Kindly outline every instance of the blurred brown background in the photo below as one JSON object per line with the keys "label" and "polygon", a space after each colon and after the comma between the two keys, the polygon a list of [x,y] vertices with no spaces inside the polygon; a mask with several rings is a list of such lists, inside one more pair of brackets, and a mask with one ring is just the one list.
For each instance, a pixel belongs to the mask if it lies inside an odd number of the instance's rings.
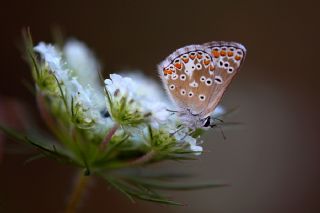
{"label": "blurred brown background", "polygon": [[[191,171],[199,175],[198,180],[220,179],[232,183],[231,187],[198,191],[170,193],[175,199],[188,204],[184,207],[166,207],[139,201],[133,204],[117,192],[108,188],[101,180],[94,183],[83,207],[83,212],[209,212],[223,213],[272,212],[320,212],[320,179],[319,100],[319,83],[320,71],[318,65],[320,59],[319,50],[319,8],[314,1],[206,1],[202,0],[192,1],[133,1],[126,0],[110,1],[57,1],[6,1],[1,3],[0,15],[1,25],[1,63],[0,96],[5,97],[17,98],[34,108],[33,97],[21,82],[22,79],[31,80],[27,65],[23,62],[17,46],[20,41],[20,32],[23,27],[30,26],[35,41],[52,41],[51,31],[53,26],[59,26],[67,36],[73,36],[87,43],[103,63],[105,75],[121,69],[140,69],[157,80],[156,65],[172,51],[187,44],[208,42],[214,40],[231,40],[243,43],[248,49],[247,59],[241,71],[224,97],[222,104],[229,108],[239,106],[238,113],[228,120],[244,122],[243,126],[224,130],[228,140],[223,140],[219,132],[212,131],[204,137],[206,153],[196,162],[169,163],[170,168]],[[26,156],[6,154],[0,163],[0,212],[60,212],[65,201],[73,173],[68,167],[46,160],[23,165]],[[36,110],[27,110],[34,114]]]}

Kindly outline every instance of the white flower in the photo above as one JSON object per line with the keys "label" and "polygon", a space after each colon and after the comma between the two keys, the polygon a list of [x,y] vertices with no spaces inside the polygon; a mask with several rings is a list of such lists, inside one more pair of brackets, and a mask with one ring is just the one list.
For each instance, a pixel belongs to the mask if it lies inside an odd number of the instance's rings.
{"label": "white flower", "polygon": [[67,64],[77,77],[80,84],[88,88],[92,91],[91,95],[94,95],[93,99],[95,99],[95,104],[99,105],[95,107],[102,109],[105,108],[105,99],[102,86],[99,79],[100,65],[94,56],[93,52],[83,43],[74,39],[70,39],[72,40],[67,41],[63,49]]}
{"label": "white flower", "polygon": [[120,100],[122,97],[126,97],[127,100],[132,100],[132,104],[130,106],[132,112],[137,110],[145,114],[151,113],[151,124],[155,126],[164,121],[168,118],[169,114],[166,110],[168,106],[165,102],[162,102],[161,93],[161,89],[152,89],[156,87],[154,81],[144,79],[142,76],[135,76],[134,80],[128,77],[123,77],[117,74],[111,74],[110,79],[106,79],[105,84],[108,91],[116,100]]}
{"label": "white flower", "polygon": [[[102,112],[105,107],[105,100],[102,87],[99,88],[99,83],[97,71],[98,66],[89,51],[78,43],[72,43],[64,49],[68,51],[67,55],[68,63],[62,58],[62,53],[57,50],[53,45],[40,42],[34,49],[40,54],[45,63],[63,86],[62,91],[68,105],[69,111],[74,113],[75,118],[73,118],[79,127],[86,128],[95,128],[103,132],[106,127],[107,129],[111,120],[102,116]],[[88,77],[86,83],[85,80],[79,81],[79,77],[82,76],[84,80],[87,78],[83,76],[89,76],[90,71],[94,77],[90,79]],[[79,65],[79,60],[83,59],[84,61],[85,56],[92,57],[80,64]],[[100,127],[105,125],[104,129]],[[97,127],[97,125],[101,125],[102,126]],[[89,70],[94,69],[96,70]]]}
{"label": "white flower", "polygon": [[40,42],[37,46],[34,47],[34,50],[39,53],[50,69],[52,71],[59,81],[66,81],[70,79],[70,70],[67,69],[65,63],[62,59],[61,53],[52,45],[50,44],[45,44],[44,42]]}
{"label": "white flower", "polygon": [[75,73],[79,82],[83,85],[89,85],[96,89],[97,88],[101,89],[101,86],[99,81],[99,77],[98,73],[100,72],[100,66],[96,59],[95,59],[94,55],[87,46],[83,43],[74,39],[70,39],[72,40],[67,41],[65,45],[64,46],[63,51],[68,65]]}
{"label": "white flower", "polygon": [[127,76],[131,78],[135,83],[137,85],[136,90],[137,88],[137,94],[141,97],[141,102],[148,111],[152,112],[153,118],[157,122],[153,124],[161,123],[165,122],[168,119],[169,113],[167,110],[172,108],[171,104],[169,103],[167,99],[164,95],[165,94],[162,89],[157,83],[150,79],[143,76],[144,75],[140,72],[135,72],[134,74],[130,73],[129,72]]}
{"label": "white flower", "polygon": [[176,125],[174,130],[174,124],[175,118],[171,118],[167,123],[172,125],[171,126],[169,125],[163,128],[167,128],[167,132],[168,131],[173,134],[173,135],[177,141],[177,143],[187,144],[190,150],[196,152],[195,154],[198,155],[203,151],[203,148],[197,144],[197,139],[189,135],[190,133],[190,132],[189,128],[183,127],[180,130]]}
{"label": "white flower", "polygon": [[186,136],[186,139],[185,137],[184,141],[189,144],[191,152],[192,151],[196,152],[198,152],[194,154],[198,155],[202,153],[201,152],[203,151],[203,148],[201,146],[197,145],[197,139],[194,138],[190,136]]}
{"label": "white flower", "polygon": [[[119,97],[126,96],[130,99],[131,98],[135,95],[135,91],[137,86],[136,83],[135,85],[132,79],[127,77],[123,77],[117,74],[110,74],[110,79],[106,79],[104,82],[107,89],[110,94],[112,95],[116,93],[115,97]],[[135,97],[138,98],[140,97]]]}

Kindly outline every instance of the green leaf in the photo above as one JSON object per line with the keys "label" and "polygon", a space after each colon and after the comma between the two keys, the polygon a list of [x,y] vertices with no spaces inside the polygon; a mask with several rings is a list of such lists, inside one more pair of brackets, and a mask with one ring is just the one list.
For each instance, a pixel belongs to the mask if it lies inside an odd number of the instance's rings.
{"label": "green leaf", "polygon": [[129,180],[134,183],[138,183],[147,186],[157,189],[174,190],[190,190],[201,189],[221,187],[228,186],[228,184],[224,183],[203,182],[197,183],[172,183],[161,181],[154,180],[148,179],[138,178],[130,177]]}
{"label": "green leaf", "polygon": [[132,196],[128,193],[127,192],[126,190],[119,185],[118,184],[118,183],[111,178],[106,176],[105,178],[114,188],[118,190],[122,193],[128,198],[129,198],[131,202],[135,202]]}
{"label": "green leaf", "polygon": [[69,113],[68,105],[67,100],[64,93],[63,94],[63,90],[59,81],[57,77],[52,73],[52,74],[56,81],[60,92],[61,97],[65,106],[66,112]]}
{"label": "green leaf", "polygon": [[198,160],[197,158],[189,156],[185,156],[171,155],[167,155],[164,159],[179,161],[188,160]]}
{"label": "green leaf", "polygon": [[151,190],[145,190],[149,188],[143,184],[131,185],[118,178],[117,179],[110,176],[103,175],[101,176],[105,179],[113,186],[121,192],[125,194],[132,202],[133,198],[137,198],[143,200],[160,203],[171,205],[183,205],[181,204],[170,200],[158,194]]}
{"label": "green leaf", "polygon": [[[94,166],[99,167],[105,167],[107,163],[108,163],[112,162],[113,158],[114,158],[113,153],[120,150],[118,148],[125,142],[126,142],[129,137],[129,135],[124,135],[124,137],[115,143],[110,143],[108,144],[106,152],[101,156],[97,157],[97,158],[93,163]],[[124,165],[124,163],[121,163],[121,165]]]}
{"label": "green leaf", "polygon": [[127,168],[116,171],[115,170],[112,174],[120,176],[132,177],[141,178],[151,179],[160,180],[172,180],[177,179],[194,177],[194,175],[190,173],[180,172],[162,171],[144,168],[136,167],[132,167],[134,168]]}
{"label": "green leaf", "polygon": [[41,141],[41,142],[24,134],[20,133],[17,131],[13,129],[0,124],[0,130],[1,130],[8,136],[14,140],[15,140],[29,144],[38,149],[41,153],[47,157],[57,160],[57,161],[66,163],[82,167],[84,166],[78,162],[77,162],[70,157],[65,151],[65,150],[60,147],[56,144],[51,143],[46,141],[50,141],[50,139],[45,140],[46,142]]}
{"label": "green leaf", "polygon": [[23,141],[25,141],[25,136],[22,134],[18,132],[11,128],[7,127],[4,125],[0,123],[0,130],[4,133],[9,137],[14,140]]}
{"label": "green leaf", "polygon": [[37,142],[33,139],[27,138],[26,136],[25,141],[37,148],[42,153],[46,156],[48,157],[56,160],[62,162],[79,166],[81,165],[75,161],[68,156],[62,149],[58,149],[56,145],[52,144],[51,147],[48,147],[48,145],[42,144],[38,142]]}
{"label": "green leaf", "polygon": [[24,165],[28,164],[36,160],[41,159],[47,156],[42,153],[40,153],[35,155],[34,155],[29,158],[26,160],[25,159]]}
{"label": "green leaf", "polygon": [[113,151],[123,144],[123,143],[127,141],[127,139],[131,136],[126,134],[121,140],[116,143],[112,144],[109,144],[106,155],[108,155]]}
{"label": "green leaf", "polygon": [[26,59],[30,66],[32,70],[34,70],[36,75],[33,77],[37,77],[35,78],[38,79],[41,77],[41,73],[39,69],[35,54],[33,50],[33,42],[30,30],[29,28],[25,28],[27,29],[23,29],[22,34],[24,44],[24,48],[23,51],[25,55]]}

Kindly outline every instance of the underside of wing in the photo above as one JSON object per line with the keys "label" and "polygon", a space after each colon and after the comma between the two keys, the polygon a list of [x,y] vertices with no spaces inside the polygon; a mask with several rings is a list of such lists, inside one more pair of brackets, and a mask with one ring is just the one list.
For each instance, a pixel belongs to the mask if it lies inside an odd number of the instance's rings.
{"label": "underside of wing", "polygon": [[210,115],[214,110],[220,101],[224,93],[234,77],[238,72],[245,58],[246,54],[246,48],[241,44],[234,42],[225,42],[222,41],[218,42],[212,42],[204,44],[206,47],[206,51],[211,53],[213,59],[214,69],[214,81],[215,81],[209,102],[206,108],[203,112],[204,116]]}
{"label": "underside of wing", "polygon": [[178,49],[170,55],[159,65],[158,69],[165,88],[167,91],[173,102],[183,109],[190,109],[192,113],[204,116],[211,114],[221,98],[226,88],[230,83],[233,77],[238,70],[245,56],[245,48],[240,44],[232,42],[212,42],[201,45],[191,45]]}

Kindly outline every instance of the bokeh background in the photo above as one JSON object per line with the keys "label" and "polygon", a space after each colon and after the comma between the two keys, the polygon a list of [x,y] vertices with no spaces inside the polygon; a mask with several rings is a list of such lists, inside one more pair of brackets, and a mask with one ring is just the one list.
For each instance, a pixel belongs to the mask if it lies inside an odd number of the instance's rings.
{"label": "bokeh background", "polygon": [[[216,40],[237,41],[243,43],[248,49],[247,59],[242,69],[224,96],[222,103],[227,108],[238,107],[238,111],[228,120],[243,122],[244,125],[224,130],[227,137],[224,141],[219,131],[210,131],[203,137],[205,152],[198,161],[164,164],[166,168],[184,170],[198,174],[197,180],[223,180],[233,184],[229,187],[207,190],[169,193],[177,200],[188,204],[183,207],[169,207],[139,201],[133,204],[119,193],[106,186],[104,182],[97,180],[91,187],[82,207],[82,212],[214,212],[221,213],[274,212],[320,212],[320,160],[319,113],[320,71],[318,66],[320,58],[319,51],[319,7],[315,1],[277,1],[273,0],[263,1],[213,1],[197,0],[171,1],[167,0],[149,1],[118,0],[114,1],[61,1],[15,1],[2,1],[0,11],[1,32],[0,95],[2,119],[20,121],[26,119],[14,112],[25,110],[25,116],[36,116],[35,104],[32,96],[22,82],[31,80],[29,70],[21,57],[18,47],[21,40],[21,28],[30,26],[35,41],[52,41],[52,28],[59,26],[67,37],[72,36],[84,41],[93,49],[103,65],[104,75],[120,70],[143,70],[145,74],[157,80],[156,65],[174,50],[187,44],[200,43]],[[49,160],[43,160],[24,165],[25,155],[5,153],[0,162],[0,212],[61,212],[72,182],[73,169]],[[20,107],[14,108],[15,99],[19,99]],[[0,145],[4,143],[4,139],[0,137]]]}

